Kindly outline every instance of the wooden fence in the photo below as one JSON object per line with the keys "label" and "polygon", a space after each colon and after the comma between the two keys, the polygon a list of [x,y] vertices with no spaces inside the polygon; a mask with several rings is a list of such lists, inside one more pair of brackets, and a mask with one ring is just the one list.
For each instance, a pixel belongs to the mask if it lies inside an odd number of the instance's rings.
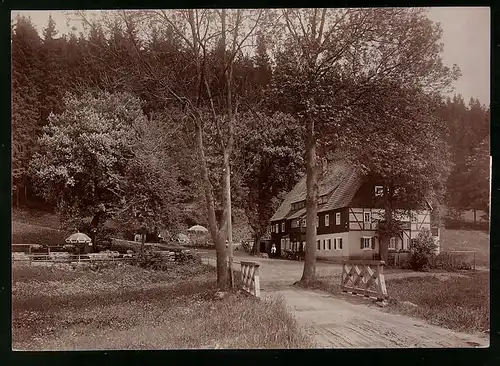
{"label": "wooden fence", "polygon": [[74,255],[67,253],[52,253],[48,255],[46,254],[36,254],[12,255],[12,261],[17,262],[26,262],[30,264],[35,263],[81,263],[88,262],[119,261],[129,261],[133,259],[131,256],[118,257],[110,255],[99,255],[99,253],[87,255],[84,254],[80,255]]}
{"label": "wooden fence", "polygon": [[260,287],[259,268],[260,264],[253,262],[245,262],[240,262],[241,268],[241,274],[242,286],[243,290],[256,297],[260,299]]}
{"label": "wooden fence", "polygon": [[383,300],[387,298],[387,292],[383,270],[385,263],[384,261],[370,260],[348,260],[342,262],[341,290],[345,292],[350,292],[354,294],[359,294],[368,297],[375,297],[379,300]]}
{"label": "wooden fence", "polygon": [[[259,269],[260,265],[258,263],[245,261],[233,261],[233,264],[240,264],[240,268],[242,285],[242,289],[246,292],[260,299],[260,284]],[[216,258],[202,256],[202,262],[207,264],[216,267],[217,263]]]}

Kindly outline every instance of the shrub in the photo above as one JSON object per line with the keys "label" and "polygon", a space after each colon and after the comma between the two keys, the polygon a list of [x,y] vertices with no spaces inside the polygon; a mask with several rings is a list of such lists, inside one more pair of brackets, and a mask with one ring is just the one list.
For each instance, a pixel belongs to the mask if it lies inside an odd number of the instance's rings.
{"label": "shrub", "polygon": [[176,253],[176,260],[177,262],[186,263],[201,263],[201,258],[199,254],[186,250],[179,251],[181,252]]}
{"label": "shrub", "polygon": [[429,269],[432,260],[435,255],[437,247],[434,241],[431,231],[427,229],[423,229],[419,234],[417,238],[412,240],[410,246],[410,254],[409,263],[412,269],[418,271],[424,271]]}
{"label": "shrub", "polygon": [[158,252],[150,250],[144,250],[143,255],[138,259],[137,264],[140,267],[144,269],[160,270],[167,271],[168,269],[168,260],[166,259]]}

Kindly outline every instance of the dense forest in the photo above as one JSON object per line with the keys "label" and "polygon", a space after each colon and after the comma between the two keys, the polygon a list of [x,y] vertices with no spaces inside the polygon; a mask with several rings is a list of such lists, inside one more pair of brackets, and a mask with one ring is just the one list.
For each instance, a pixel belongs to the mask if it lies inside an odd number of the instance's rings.
{"label": "dense forest", "polygon": [[[423,84],[430,77],[448,82],[458,76],[458,71],[435,66],[439,48],[431,50],[425,64],[417,61],[394,74],[390,73],[411,50],[380,48],[389,55],[402,53],[395,66],[388,65],[384,77],[376,78],[363,66],[371,56],[362,44],[351,44],[361,52],[343,56],[349,63],[338,62],[342,69],[322,68],[335,54],[313,60],[299,56],[306,38],[283,39],[270,31],[259,15],[249,44],[235,42],[240,35],[235,33],[232,51],[224,34],[198,38],[207,42],[190,42],[167,17],[141,27],[147,14],[123,12],[96,22],[80,17],[86,33],[57,34],[55,22],[50,17],[45,28],[39,33],[29,18],[18,16],[12,20],[12,168],[14,205],[34,205],[59,212],[63,225],[79,228],[84,217],[92,217],[92,225],[97,227],[110,218],[129,227],[144,227],[152,231],[166,230],[173,235],[193,223],[216,227],[228,206],[245,214],[256,240],[266,234],[269,219],[282,197],[300,178],[314,155],[320,163],[344,154],[364,162],[359,168],[404,180],[411,175],[414,189],[427,189],[429,183],[436,192],[435,203],[446,206],[451,214],[470,209],[489,211],[489,135],[490,109],[473,98],[467,104],[460,95],[445,99],[437,93],[427,92],[416,82],[421,72]],[[385,26],[375,14],[367,14],[378,28],[392,26],[391,16],[407,16],[424,30],[430,23],[419,13],[393,14],[387,10]],[[315,126],[315,138],[311,138],[311,125],[302,123],[312,117],[324,122]],[[403,172],[402,168],[413,160],[415,169]],[[409,133],[413,136],[411,143],[399,136]],[[389,171],[384,163],[389,160],[395,162]],[[287,28],[293,30],[291,13]],[[314,63],[320,66],[312,73]]]}

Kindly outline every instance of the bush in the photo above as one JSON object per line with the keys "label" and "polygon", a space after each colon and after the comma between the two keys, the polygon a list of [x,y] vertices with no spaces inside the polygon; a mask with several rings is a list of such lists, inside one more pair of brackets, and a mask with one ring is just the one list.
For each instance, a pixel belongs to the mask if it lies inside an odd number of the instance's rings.
{"label": "bush", "polygon": [[412,240],[410,246],[410,254],[409,263],[412,269],[418,271],[425,271],[429,269],[431,263],[436,252],[437,247],[434,241],[431,231],[427,229],[423,229],[419,234],[417,238]]}
{"label": "bush", "polygon": [[183,250],[177,253],[175,258],[176,262],[185,263],[201,263],[201,258],[198,253],[194,253],[188,250]]}
{"label": "bush", "polygon": [[137,264],[140,268],[146,269],[157,270],[168,271],[168,260],[161,255],[161,253],[155,251],[149,250],[144,250],[143,255],[138,259]]}

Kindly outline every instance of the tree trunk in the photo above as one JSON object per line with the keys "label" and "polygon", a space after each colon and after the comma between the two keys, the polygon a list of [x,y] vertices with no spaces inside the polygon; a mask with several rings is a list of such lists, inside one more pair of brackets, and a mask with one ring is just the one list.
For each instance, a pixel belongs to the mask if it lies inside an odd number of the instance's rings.
{"label": "tree trunk", "polygon": [[90,224],[91,232],[92,248],[92,252],[95,253],[97,252],[97,241],[96,243],[97,231],[98,227],[102,213],[103,212],[96,212],[98,213],[94,214],[93,218]]}
{"label": "tree trunk", "polygon": [[142,229],[141,230],[141,241],[140,254],[140,258],[142,259],[144,255],[145,239],[146,235]]}
{"label": "tree trunk", "polygon": [[197,145],[200,157],[200,165],[202,176],[203,186],[207,211],[209,231],[216,248],[217,266],[217,284],[220,289],[227,289],[229,286],[229,276],[227,262],[227,254],[225,246],[225,238],[219,233],[215,211],[213,194],[208,172],[207,162],[204,154],[204,150],[201,121],[195,121],[195,129]]}
{"label": "tree trunk", "polygon": [[260,239],[262,238],[262,234],[258,233],[254,233],[254,242],[251,253],[254,254],[256,254],[260,252]]}
{"label": "tree trunk", "polygon": [[380,258],[383,262],[384,260],[387,265],[388,261],[388,249],[390,238],[385,236],[384,237],[380,237],[379,244],[379,250]]}
{"label": "tree trunk", "polygon": [[316,159],[316,141],[314,131],[314,121],[310,118],[307,122],[307,137],[306,152],[307,178],[306,182],[307,186],[306,203],[307,210],[306,219],[307,226],[306,231],[306,242],[304,268],[301,280],[302,282],[309,283],[315,280],[316,248],[316,226],[318,189]]}
{"label": "tree trunk", "polygon": [[227,232],[228,247],[229,259],[229,268],[230,284],[232,288],[234,285],[233,260],[233,250],[232,229],[231,206],[231,195],[230,172],[230,168],[229,153],[225,151],[224,156],[224,191],[225,201],[224,199],[226,216]]}

